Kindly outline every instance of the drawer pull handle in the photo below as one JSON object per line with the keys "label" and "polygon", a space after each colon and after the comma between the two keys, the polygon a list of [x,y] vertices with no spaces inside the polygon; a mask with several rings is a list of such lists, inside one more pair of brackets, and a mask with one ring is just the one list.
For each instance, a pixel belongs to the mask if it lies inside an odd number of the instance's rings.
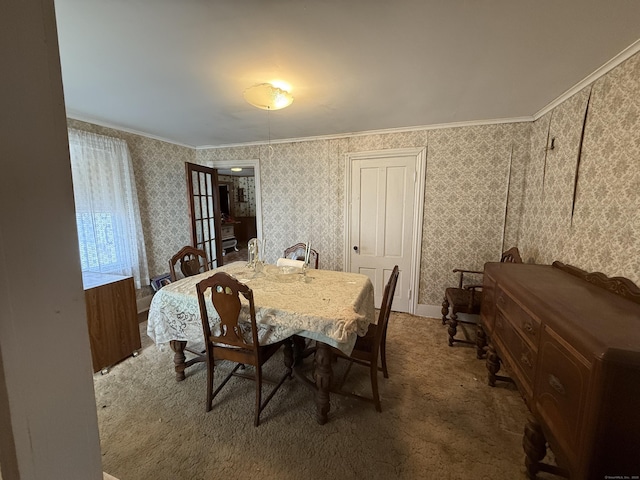
{"label": "drawer pull handle", "polygon": [[533,333],[534,331],[532,324],[529,322],[525,322],[524,325],[524,330],[525,330],[529,333]]}
{"label": "drawer pull handle", "polygon": [[560,380],[555,376],[551,374],[549,376],[549,385],[556,391],[561,395],[565,395],[565,389]]}
{"label": "drawer pull handle", "polygon": [[532,366],[531,362],[526,353],[523,353],[521,356],[521,363],[522,363],[528,367],[531,368]]}

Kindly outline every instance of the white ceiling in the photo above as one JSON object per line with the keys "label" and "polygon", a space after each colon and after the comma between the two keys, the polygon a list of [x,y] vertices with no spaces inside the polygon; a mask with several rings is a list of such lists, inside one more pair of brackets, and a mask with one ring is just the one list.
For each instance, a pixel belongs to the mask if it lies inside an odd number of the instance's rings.
{"label": "white ceiling", "polygon": [[[271,140],[335,135],[393,128],[406,128],[453,123],[531,117],[582,80],[640,39],[640,0],[153,0],[55,0],[67,114],[72,117],[140,133],[191,146],[211,146],[268,141],[270,128]],[[252,107],[243,100],[243,91],[252,84],[281,79],[291,84],[294,104],[284,110],[269,112]]]}

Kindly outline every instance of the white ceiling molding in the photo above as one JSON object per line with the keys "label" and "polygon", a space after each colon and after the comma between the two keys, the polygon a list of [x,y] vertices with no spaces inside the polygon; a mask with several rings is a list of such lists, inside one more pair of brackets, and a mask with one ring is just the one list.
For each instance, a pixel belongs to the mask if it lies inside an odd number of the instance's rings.
{"label": "white ceiling molding", "polygon": [[114,124],[97,120],[70,111],[66,112],[68,118],[149,138],[183,147],[201,150],[253,146],[263,146],[269,144],[282,144],[312,141],[321,141],[341,139],[352,137],[411,132],[425,130],[429,130],[513,123],[525,123],[537,120],[580,91],[608,73],[622,63],[640,51],[640,38],[628,47],[537,112],[530,116],[510,118],[469,121],[407,127],[394,128],[343,133],[339,134],[291,138],[240,143],[234,143],[219,145],[203,145],[199,146],[189,145],[141,131],[124,127]]}
{"label": "white ceiling molding", "polygon": [[[302,142],[309,141],[319,141],[340,139],[352,137],[411,132],[425,130],[431,130],[451,128],[516,123],[524,123],[533,121],[533,117],[525,117],[459,122],[411,127],[404,127],[357,132],[353,132],[341,134],[298,138],[271,140],[270,145]],[[209,146],[201,146],[195,148],[198,150],[252,146],[261,146],[269,144],[265,140],[259,142],[255,142]]]}
{"label": "white ceiling molding", "polygon": [[[195,148],[212,146],[263,145],[270,118],[270,139],[287,142],[487,124],[529,117],[613,57],[619,62],[636,50],[628,48],[640,39],[640,0],[538,0],[531,2],[496,0],[489,2],[378,2],[375,9],[365,0],[341,2],[338,9],[326,2],[257,2],[250,5],[232,0],[209,2],[159,2],[152,0],[129,2],[86,1],[56,0],[56,15],[66,110],[73,117],[111,127],[121,123],[136,133],[149,132],[149,137]],[[288,82],[294,103],[285,110],[266,115],[243,100],[243,92],[252,84]]]}
{"label": "white ceiling molding", "polygon": [[572,96],[605,75],[619,65],[640,51],[640,38],[627,48],[593,72],[585,78],[537,112],[533,116],[533,121],[537,120],[571,97]]}
{"label": "white ceiling molding", "polygon": [[194,146],[181,143],[155,135],[144,132],[97,120],[84,116],[71,113],[67,110],[67,118],[93,124],[99,126],[116,130],[164,142],[183,147],[194,149]]}

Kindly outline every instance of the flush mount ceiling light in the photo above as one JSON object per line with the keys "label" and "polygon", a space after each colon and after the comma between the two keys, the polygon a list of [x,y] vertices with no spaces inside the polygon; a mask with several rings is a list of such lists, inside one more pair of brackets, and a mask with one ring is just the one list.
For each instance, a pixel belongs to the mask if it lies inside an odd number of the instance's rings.
{"label": "flush mount ceiling light", "polygon": [[293,102],[293,98],[288,91],[268,83],[261,83],[248,88],[244,92],[244,97],[247,102],[256,107],[267,110],[276,110],[284,108],[288,106]]}

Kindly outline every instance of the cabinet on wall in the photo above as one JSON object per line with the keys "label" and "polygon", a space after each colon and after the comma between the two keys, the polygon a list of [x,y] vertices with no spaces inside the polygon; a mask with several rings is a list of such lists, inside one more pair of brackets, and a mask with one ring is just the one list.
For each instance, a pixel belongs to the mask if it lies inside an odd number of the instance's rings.
{"label": "cabinet on wall", "polygon": [[83,279],[87,317],[94,373],[105,369],[135,353],[141,348],[141,342],[137,317],[135,289],[132,277],[100,273],[84,272]]}
{"label": "cabinet on wall", "polygon": [[[566,474],[572,479],[631,478],[640,473],[639,439],[640,415],[640,289],[627,279],[607,277],[600,273],[590,273],[556,262],[552,266],[500,263],[485,264],[481,321],[490,338],[487,357],[490,386],[500,378],[497,374],[503,363],[523,396],[532,416],[525,428],[524,446],[528,473],[531,479],[540,470]],[[560,470],[541,462],[546,454],[547,441],[554,453]]]}

